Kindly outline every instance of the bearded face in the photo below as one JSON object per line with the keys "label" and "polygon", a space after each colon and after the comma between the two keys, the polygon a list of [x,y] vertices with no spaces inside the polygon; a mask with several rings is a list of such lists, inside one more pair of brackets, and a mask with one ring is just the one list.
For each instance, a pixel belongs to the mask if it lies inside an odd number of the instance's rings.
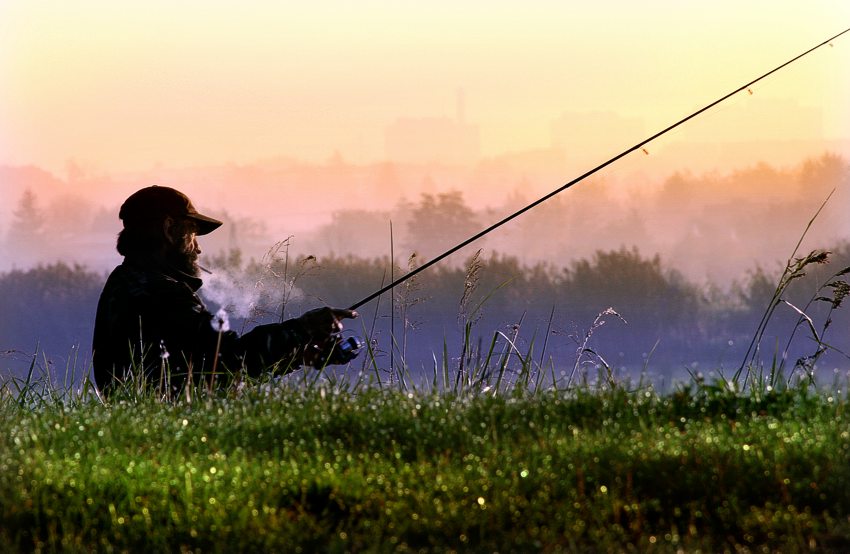
{"label": "bearded face", "polygon": [[190,220],[183,220],[175,225],[175,231],[173,235],[175,239],[171,244],[166,253],[166,258],[169,265],[180,271],[195,277],[199,276],[200,272],[198,261],[201,250],[197,240],[197,227],[195,223]]}

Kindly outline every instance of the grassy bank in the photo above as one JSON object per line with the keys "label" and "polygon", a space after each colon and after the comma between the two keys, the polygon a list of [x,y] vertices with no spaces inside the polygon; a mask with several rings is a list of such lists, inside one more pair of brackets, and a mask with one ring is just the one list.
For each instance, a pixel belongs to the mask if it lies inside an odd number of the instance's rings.
{"label": "grassy bank", "polygon": [[783,392],[736,394],[707,386],[660,397],[650,390],[536,394],[525,397],[428,395],[365,388],[354,394],[320,386],[287,388],[253,390],[241,396],[172,404],[143,399],[103,405],[95,401],[49,402],[35,410],[22,407],[11,396],[0,404],[0,543],[3,550],[295,551],[544,550],[684,551],[845,549],[850,546],[850,430],[846,392],[830,396],[801,388]]}

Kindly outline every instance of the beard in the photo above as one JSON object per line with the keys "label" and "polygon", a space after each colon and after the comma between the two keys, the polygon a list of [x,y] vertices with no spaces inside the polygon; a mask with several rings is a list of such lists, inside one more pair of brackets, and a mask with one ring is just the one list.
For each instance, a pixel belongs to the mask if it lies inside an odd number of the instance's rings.
{"label": "beard", "polygon": [[169,266],[193,277],[199,277],[200,273],[200,267],[198,263],[198,254],[193,250],[188,250],[184,248],[176,247],[169,250],[166,255],[166,260]]}

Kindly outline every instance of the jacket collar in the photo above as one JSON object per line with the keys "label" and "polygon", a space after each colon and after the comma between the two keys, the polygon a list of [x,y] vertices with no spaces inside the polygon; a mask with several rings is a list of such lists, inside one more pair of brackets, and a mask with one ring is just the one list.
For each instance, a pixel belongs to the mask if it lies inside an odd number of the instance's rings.
{"label": "jacket collar", "polygon": [[197,292],[203,284],[203,280],[164,263],[151,257],[135,257],[125,257],[124,263],[145,272],[158,273],[187,285],[193,292]]}

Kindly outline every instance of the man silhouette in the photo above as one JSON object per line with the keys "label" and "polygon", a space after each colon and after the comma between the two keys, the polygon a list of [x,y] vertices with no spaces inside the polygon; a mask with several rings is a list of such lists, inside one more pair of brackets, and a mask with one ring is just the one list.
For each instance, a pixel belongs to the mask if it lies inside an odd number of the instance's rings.
{"label": "man silhouette", "polygon": [[[276,324],[261,325],[241,336],[224,328],[206,308],[197,293],[202,284],[199,273],[198,257],[201,251],[196,237],[215,231],[222,222],[198,212],[185,194],[169,187],[151,186],[133,193],[120,208],[119,217],[123,222],[123,229],[118,235],[117,250],[125,259],[109,276],[98,303],[93,340],[94,381],[101,390],[107,392],[128,379],[142,377],[149,386],[163,386],[171,393],[179,391],[190,375],[195,384],[216,369],[217,374],[234,375],[242,371],[255,377],[271,367],[286,372],[305,365],[319,366],[329,363],[345,363],[351,358],[338,348],[341,319],[357,317],[356,311],[325,307],[309,311],[299,317]],[[218,383],[229,381],[219,378]]]}

